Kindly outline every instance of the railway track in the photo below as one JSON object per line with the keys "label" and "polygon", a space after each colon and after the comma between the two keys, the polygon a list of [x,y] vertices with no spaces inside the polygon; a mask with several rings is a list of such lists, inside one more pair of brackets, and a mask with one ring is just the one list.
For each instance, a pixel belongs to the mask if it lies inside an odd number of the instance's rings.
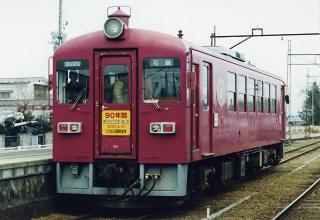
{"label": "railway track", "polygon": [[[296,207],[299,202],[300,202],[308,195],[318,186],[319,186],[320,180],[320,178],[319,178],[314,182],[303,192],[295,199],[288,205],[283,209],[274,217],[273,216],[272,220],[278,220],[284,218],[286,215],[287,217],[288,212],[294,208],[295,207]],[[306,215],[305,217],[307,217]]]}
{"label": "railway track", "polygon": [[287,157],[289,158],[283,159],[280,163],[280,164],[285,163],[291,160],[306,154],[311,152],[320,148],[320,141],[316,141],[316,142],[304,145],[300,147],[290,150],[286,152],[285,151],[285,155],[292,154],[298,151],[301,151],[301,153],[295,154],[292,156]]}
{"label": "railway track", "polygon": [[[86,210],[88,211],[81,213],[83,214],[74,214],[78,211],[74,210],[69,214],[63,213],[65,212],[61,213],[54,214],[48,217],[48,219],[60,219],[81,220],[88,220],[92,219],[93,220],[97,219],[102,220],[106,220],[113,219],[111,220],[120,219],[141,220],[143,220],[152,219],[153,213],[150,211],[144,211],[138,210],[140,211],[130,210],[115,210],[107,209],[99,208],[101,209]],[[45,218],[40,218],[43,219],[47,219]]]}
{"label": "railway track", "polygon": [[[302,146],[293,150],[288,151],[289,157],[284,160],[281,165],[261,174],[260,179],[258,179],[243,183],[243,186],[233,192],[227,192],[228,195],[222,195],[221,198],[215,197],[215,202],[211,207],[212,212],[209,218],[202,218],[205,219],[213,219],[217,218],[222,219],[270,219],[278,213],[272,213],[272,210],[280,210],[283,206],[283,204],[288,204],[298,196],[297,192],[301,191],[302,187],[307,188],[310,184],[310,182],[314,182],[314,175],[319,175],[320,156],[319,151],[320,145],[318,140],[316,142]],[[286,219],[307,219],[302,216],[308,216],[310,211],[306,211],[302,214],[293,214]],[[319,219],[320,211],[315,215],[318,217],[314,218],[310,217],[310,219]],[[320,209],[320,203],[316,202],[316,208]],[[319,201],[319,197],[316,197],[311,201]],[[320,180],[318,180],[314,187],[319,186]],[[230,201],[227,203],[222,201],[226,199]],[[202,217],[205,217],[204,209]],[[276,219],[283,219],[283,217],[275,218]],[[273,172],[276,168],[277,172]],[[293,163],[286,163],[290,161]],[[215,208],[218,206],[220,209]],[[299,218],[295,215],[299,215]],[[291,154],[296,154],[292,156]],[[289,210],[293,208],[288,208]],[[319,196],[320,189],[318,195]]]}
{"label": "railway track", "polygon": [[[72,220],[80,220],[97,219],[110,219],[109,215],[104,217],[104,215],[100,213],[88,213],[90,214],[85,214],[80,216],[74,217],[72,217]],[[136,217],[131,218],[127,217],[124,218],[126,218],[136,220],[145,220],[152,219],[152,215],[151,213],[149,214],[143,214]],[[117,217],[112,217],[112,219],[117,219],[119,218]],[[123,219],[123,217],[121,217],[118,219]]]}
{"label": "railway track", "polygon": [[[278,170],[275,173],[273,168],[272,170],[266,172],[262,172],[261,177],[248,181],[240,182],[235,185],[242,185],[242,187],[239,191],[234,198],[238,198],[233,201],[228,199],[229,202],[223,202],[223,200],[227,200],[226,196],[232,198],[229,194],[233,194],[234,189],[231,189],[231,192],[224,191],[221,193],[210,198],[210,197],[204,199],[203,205],[196,205],[189,208],[185,208],[182,210],[176,209],[169,211],[169,210],[158,212],[157,211],[153,212],[152,210],[140,213],[135,213],[129,214],[130,212],[126,214],[122,213],[113,213],[108,211],[104,212],[89,212],[78,216],[74,215],[69,219],[134,219],[138,220],[153,219],[166,219],[170,218],[177,219],[200,219],[205,216],[205,211],[208,204],[209,203],[213,204],[211,210],[214,212],[218,212],[231,204],[235,203],[242,198],[245,198],[249,195],[251,195],[250,199],[244,201],[238,206],[241,206],[253,199],[255,199],[260,193],[256,193],[262,188],[270,188],[270,185],[266,186],[262,186],[265,184],[282,178],[281,176],[283,171],[281,171],[283,166],[290,166],[295,163],[293,159],[297,158],[312,152],[320,148],[320,140],[313,143],[309,143],[286,152],[285,154],[290,156],[285,159],[284,162],[281,162],[282,166],[274,167]],[[219,217],[223,219],[225,215],[230,217],[234,216],[232,214],[229,216],[228,212],[233,212],[233,209],[236,209],[236,207],[227,211]],[[259,182],[259,186],[256,188],[249,186],[255,181]],[[273,175],[276,176],[268,179],[270,180],[263,180],[263,178],[268,178],[269,175]],[[242,192],[247,188],[251,189],[247,193],[247,195]],[[289,161],[293,161],[293,163],[286,163]],[[279,205],[276,210],[280,210]],[[187,217],[184,215],[190,215],[191,217]],[[251,218],[246,216],[242,216],[245,218]],[[259,203],[256,200],[255,204]],[[273,184],[279,184],[277,183],[270,183]],[[253,207],[249,207],[252,209]],[[198,214],[191,214],[196,213]]]}

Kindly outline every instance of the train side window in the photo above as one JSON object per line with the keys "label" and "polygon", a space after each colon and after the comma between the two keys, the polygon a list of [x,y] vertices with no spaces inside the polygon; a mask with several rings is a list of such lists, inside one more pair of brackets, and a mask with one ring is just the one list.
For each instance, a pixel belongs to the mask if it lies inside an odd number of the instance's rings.
{"label": "train side window", "polygon": [[263,112],[263,82],[258,80],[257,83],[257,94],[258,98],[257,100],[258,112]]}
{"label": "train side window", "polygon": [[269,113],[270,113],[270,84],[265,82],[264,85],[264,112]]}
{"label": "train side window", "polygon": [[145,104],[151,101],[155,101],[171,103],[179,102],[181,98],[181,80],[180,59],[176,58],[145,58],[143,61],[143,97]]}
{"label": "train side window", "polygon": [[238,80],[238,84],[237,82],[238,88],[238,95],[239,107],[239,111],[245,112],[247,108],[246,106],[247,102],[246,84],[246,77],[242,75],[239,75]]}
{"label": "train side window", "polygon": [[250,79],[249,77],[247,86],[248,92],[248,111],[253,112],[255,112],[255,80],[251,78]]}
{"label": "train side window", "polygon": [[209,66],[206,64],[202,66],[201,76],[202,92],[202,107],[204,111],[208,111],[209,109],[209,88],[208,84],[209,74]]}
{"label": "train side window", "polygon": [[228,110],[232,111],[236,111],[236,107],[235,103],[236,97],[236,74],[229,72],[228,71],[227,80],[228,85],[227,100],[227,104]]}
{"label": "train side window", "polygon": [[89,65],[88,60],[61,60],[56,62],[56,99],[57,103],[62,104],[87,103],[88,102],[89,96]]}
{"label": "train side window", "polygon": [[272,113],[276,113],[276,107],[277,93],[277,89],[276,85],[271,85],[270,95],[271,99],[271,111]]}
{"label": "train side window", "polygon": [[128,101],[128,66],[124,64],[120,64],[116,65],[106,65],[104,68],[104,101],[107,103],[120,104],[129,102]]}

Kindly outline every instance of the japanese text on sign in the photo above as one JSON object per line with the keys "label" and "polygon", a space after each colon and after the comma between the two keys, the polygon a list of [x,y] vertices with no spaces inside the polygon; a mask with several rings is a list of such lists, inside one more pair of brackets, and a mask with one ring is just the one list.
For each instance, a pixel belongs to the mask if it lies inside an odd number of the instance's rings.
{"label": "japanese text on sign", "polygon": [[107,111],[102,111],[102,135],[113,136],[129,136],[130,134],[130,111],[122,110],[105,110]]}

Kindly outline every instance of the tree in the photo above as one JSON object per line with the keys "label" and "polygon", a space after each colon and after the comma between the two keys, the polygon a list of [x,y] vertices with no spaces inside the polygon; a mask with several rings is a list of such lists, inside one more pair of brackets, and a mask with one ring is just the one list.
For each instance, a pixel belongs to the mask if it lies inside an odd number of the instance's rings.
{"label": "tree", "polygon": [[320,125],[320,92],[319,87],[316,82],[313,82],[312,87],[307,90],[306,99],[303,104],[301,111],[298,112],[299,116],[302,120],[306,122],[306,125],[312,125],[312,121],[315,125]]}

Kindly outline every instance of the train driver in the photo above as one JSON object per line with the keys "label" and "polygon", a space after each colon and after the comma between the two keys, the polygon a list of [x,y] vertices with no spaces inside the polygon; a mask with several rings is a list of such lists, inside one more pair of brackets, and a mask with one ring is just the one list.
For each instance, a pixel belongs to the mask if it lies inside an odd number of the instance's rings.
{"label": "train driver", "polygon": [[113,87],[113,103],[127,103],[128,99],[128,80],[127,73],[125,72],[123,73],[118,73],[118,79],[114,82]]}
{"label": "train driver", "polygon": [[67,103],[75,103],[76,101],[76,100],[80,94],[82,89],[82,86],[79,84],[78,79],[78,74],[75,72],[70,72],[69,75],[69,80],[70,80],[66,87],[66,91]]}

